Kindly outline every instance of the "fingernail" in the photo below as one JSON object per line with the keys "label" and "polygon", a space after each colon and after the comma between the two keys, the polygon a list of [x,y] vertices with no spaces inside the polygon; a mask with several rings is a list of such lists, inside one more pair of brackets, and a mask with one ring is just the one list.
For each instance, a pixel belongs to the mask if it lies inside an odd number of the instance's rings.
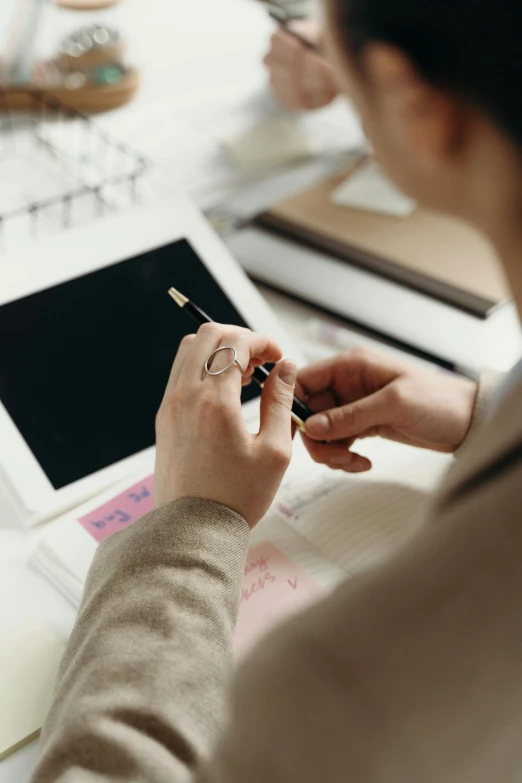
{"label": "fingernail", "polygon": [[293,387],[295,385],[297,377],[297,367],[294,363],[290,361],[286,361],[282,367],[280,371],[280,377],[282,381],[288,385]]}
{"label": "fingernail", "polygon": [[330,422],[327,416],[323,414],[319,414],[310,418],[306,423],[306,429],[308,433],[314,436],[324,436],[329,432],[330,428]]}
{"label": "fingernail", "polygon": [[369,468],[368,464],[360,460],[356,460],[350,467],[351,472],[358,473],[366,472],[370,469]]}
{"label": "fingernail", "polygon": [[337,455],[330,457],[329,464],[337,466],[346,466],[350,465],[353,461],[353,457],[348,454],[344,455]]}

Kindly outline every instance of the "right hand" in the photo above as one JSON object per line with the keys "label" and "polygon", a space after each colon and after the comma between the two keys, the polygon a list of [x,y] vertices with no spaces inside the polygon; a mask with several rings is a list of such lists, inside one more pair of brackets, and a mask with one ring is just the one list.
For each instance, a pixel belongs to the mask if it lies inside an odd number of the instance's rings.
{"label": "right hand", "polygon": [[[315,110],[324,107],[333,101],[340,91],[334,69],[325,58],[307,48],[283,29],[278,29],[272,37],[270,50],[263,60],[269,72],[270,84],[278,102],[286,108],[295,111]],[[292,27],[304,37],[316,44],[320,44],[322,40],[322,31],[319,23],[311,19],[292,22]]]}
{"label": "right hand", "polygon": [[[291,362],[280,362],[272,372],[264,385],[261,400],[261,421],[259,434],[251,435],[244,422],[241,403],[241,382],[251,379],[253,368],[261,364],[279,362],[282,354],[276,343],[269,338],[239,327],[209,323],[201,326],[197,334],[185,337],[179,348],[156,422],[157,444],[156,452],[155,491],[156,505],[160,507],[178,499],[190,497],[209,500],[235,510],[252,527],[264,516],[272,502],[291,458],[292,442],[291,412],[297,367]],[[211,376],[204,373],[205,361],[217,347],[233,345],[237,350],[238,360],[245,370],[244,375],[236,364],[222,375]],[[230,360],[230,351],[217,355],[212,365],[213,370],[222,369]]]}
{"label": "right hand", "polygon": [[371,461],[349,450],[356,439],[378,436],[410,445],[452,454],[463,442],[470,428],[477,391],[477,383],[436,371],[424,370],[386,355],[360,348],[351,351],[312,365],[299,372],[297,392],[318,415],[310,418],[306,424],[305,444],[314,460],[348,472],[362,472],[371,468]]}

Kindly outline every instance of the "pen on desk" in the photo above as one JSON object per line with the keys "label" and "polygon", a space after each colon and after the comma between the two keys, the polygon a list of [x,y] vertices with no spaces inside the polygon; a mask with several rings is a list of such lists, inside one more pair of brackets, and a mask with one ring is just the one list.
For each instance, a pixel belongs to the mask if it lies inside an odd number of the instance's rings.
{"label": "pen on desk", "polygon": [[295,20],[282,9],[275,7],[271,7],[268,12],[270,17],[276,21],[284,31],[298,41],[307,48],[313,51],[320,56],[324,56],[322,49],[290,26],[290,22]]}
{"label": "pen on desk", "polygon": [[[171,297],[177,305],[181,308],[195,321],[200,325],[214,321],[208,316],[201,309],[173,287],[171,287],[168,292]],[[300,400],[294,396],[294,400],[292,408],[292,418],[301,431],[305,432],[304,422],[315,413]],[[262,388],[270,373],[265,367],[262,366],[254,369],[253,381]]]}

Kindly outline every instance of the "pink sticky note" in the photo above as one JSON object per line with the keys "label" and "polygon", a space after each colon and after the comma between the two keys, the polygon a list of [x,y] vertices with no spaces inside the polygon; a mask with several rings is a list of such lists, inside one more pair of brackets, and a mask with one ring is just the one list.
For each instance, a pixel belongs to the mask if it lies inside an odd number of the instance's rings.
{"label": "pink sticky note", "polygon": [[258,642],[260,638],[280,622],[318,600],[324,592],[324,588],[268,541],[257,546],[249,552],[243,580],[240,609],[235,638],[235,649],[236,657],[242,657]]}
{"label": "pink sticky note", "polygon": [[127,527],[154,509],[153,490],[153,476],[148,476],[102,506],[79,519],[80,524],[99,542],[116,532]]}

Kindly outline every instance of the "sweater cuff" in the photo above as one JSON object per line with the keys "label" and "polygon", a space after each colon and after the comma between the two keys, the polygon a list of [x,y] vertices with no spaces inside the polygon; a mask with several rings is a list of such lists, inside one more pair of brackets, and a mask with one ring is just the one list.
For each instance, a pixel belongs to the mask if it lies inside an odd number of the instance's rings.
{"label": "sweater cuff", "polygon": [[195,498],[181,498],[149,513],[130,527],[107,538],[98,548],[95,564],[116,564],[120,567],[146,567],[160,564],[175,565],[200,558],[204,560],[217,558],[223,569],[230,574],[242,576],[249,543],[250,529],[242,516],[222,505],[211,501]]}
{"label": "sweater cuff", "polygon": [[470,427],[464,441],[456,452],[456,457],[474,435],[474,433],[482,427],[488,417],[488,413],[491,409],[495,394],[505,377],[505,374],[488,370],[484,370],[480,375]]}

